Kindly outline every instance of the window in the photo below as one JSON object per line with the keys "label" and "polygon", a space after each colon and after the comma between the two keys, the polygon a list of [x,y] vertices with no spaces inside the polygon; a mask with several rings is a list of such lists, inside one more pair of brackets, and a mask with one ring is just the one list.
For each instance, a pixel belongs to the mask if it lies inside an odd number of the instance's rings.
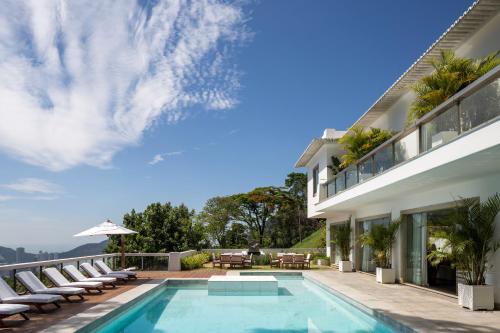
{"label": "window", "polygon": [[313,196],[317,196],[316,195],[318,191],[319,181],[319,166],[317,166],[313,168]]}

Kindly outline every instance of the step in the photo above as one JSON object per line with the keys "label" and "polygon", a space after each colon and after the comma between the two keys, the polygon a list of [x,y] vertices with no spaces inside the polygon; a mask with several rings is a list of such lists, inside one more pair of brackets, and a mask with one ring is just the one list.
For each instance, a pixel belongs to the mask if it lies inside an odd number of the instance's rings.
{"label": "step", "polygon": [[278,280],[273,276],[212,276],[208,281],[208,295],[253,295],[257,296],[268,295],[278,295]]}

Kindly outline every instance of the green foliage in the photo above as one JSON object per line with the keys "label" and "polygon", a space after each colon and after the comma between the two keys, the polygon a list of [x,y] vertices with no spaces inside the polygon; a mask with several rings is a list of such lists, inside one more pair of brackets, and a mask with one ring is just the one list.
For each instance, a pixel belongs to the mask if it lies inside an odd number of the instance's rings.
{"label": "green foliage", "polygon": [[387,225],[381,224],[374,225],[371,230],[361,235],[359,240],[363,246],[370,246],[373,251],[373,259],[377,267],[386,268],[391,268],[391,264],[392,246],[395,240],[397,231],[398,231],[400,225],[400,221],[394,221]]}
{"label": "green foliage", "polygon": [[293,248],[322,248],[326,246],[325,242],[326,236],[326,227],[321,227],[320,229],[314,232],[300,242],[291,247]]}
{"label": "green foliage", "polygon": [[342,157],[342,163],[340,164],[340,168],[346,168],[352,164],[356,163],[361,158],[374,149],[392,137],[392,133],[386,130],[382,130],[378,128],[371,128],[367,131],[361,125],[354,125],[343,137],[339,139],[339,143],[343,145],[345,153]]}
{"label": "green foliage", "polygon": [[333,176],[334,175],[338,174],[342,169],[341,164],[342,164],[341,160],[337,157],[335,156],[331,156],[331,164],[326,167],[332,172]]}
{"label": "green foliage", "polygon": [[413,85],[413,89],[416,94],[416,98],[407,116],[407,124],[411,124],[461,90],[495,67],[500,64],[499,51],[494,52],[483,58],[475,60],[468,58],[457,57],[452,50],[442,50],[439,58],[430,60],[435,71],[431,74],[421,78],[419,82]]}
{"label": "green foliage", "polygon": [[349,222],[344,224],[334,226],[333,238],[332,243],[336,245],[340,253],[341,261],[348,261],[351,248],[350,236],[351,234],[351,227]]}
{"label": "green foliage", "polygon": [[181,259],[181,269],[184,270],[191,270],[195,269],[202,268],[205,263],[209,262],[210,256],[208,253],[201,252],[203,253],[196,254],[191,256],[185,257]]}
{"label": "green foliage", "polygon": [[236,214],[237,204],[231,197],[215,197],[208,200],[199,216],[199,220],[205,224],[207,233],[211,241],[218,246],[222,248],[226,248],[229,246],[227,238],[228,228],[232,220],[232,217]]}
{"label": "green foliage", "polygon": [[490,267],[489,260],[494,254],[500,246],[500,242],[495,236],[495,219],[500,211],[500,197],[497,193],[484,202],[480,202],[474,199],[464,199],[458,202],[451,217],[445,222],[445,226],[434,233],[433,237],[441,238],[445,240],[444,247],[433,250],[427,257],[431,264],[436,265],[442,261],[447,259],[451,260],[456,268],[463,273],[465,283],[471,285],[481,285],[485,283],[485,273]]}

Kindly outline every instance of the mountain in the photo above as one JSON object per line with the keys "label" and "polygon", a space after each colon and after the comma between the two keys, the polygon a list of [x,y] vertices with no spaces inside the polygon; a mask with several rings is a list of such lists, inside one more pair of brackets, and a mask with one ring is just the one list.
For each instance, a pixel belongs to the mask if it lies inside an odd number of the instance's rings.
{"label": "mountain", "polygon": [[99,243],[90,243],[79,246],[73,249],[66,252],[63,252],[58,254],[59,258],[65,258],[85,256],[89,256],[103,253],[106,246],[107,246],[108,240],[105,240]]}

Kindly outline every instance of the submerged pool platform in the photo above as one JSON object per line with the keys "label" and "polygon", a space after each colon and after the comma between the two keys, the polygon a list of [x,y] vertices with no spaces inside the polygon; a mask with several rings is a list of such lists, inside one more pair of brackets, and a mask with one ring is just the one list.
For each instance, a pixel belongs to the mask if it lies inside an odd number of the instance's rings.
{"label": "submerged pool platform", "polygon": [[[359,308],[339,294],[331,292],[307,278],[303,278],[300,272],[274,274],[269,272],[256,274],[250,274],[216,277],[208,279],[170,279],[145,295],[118,309],[77,332],[84,333],[109,333],[113,332],[130,333],[159,333],[163,332],[176,333],[198,332],[211,333],[221,332],[242,333],[275,333],[368,332],[379,333],[402,332],[413,332],[402,325],[391,325],[363,309]],[[272,285],[276,287],[276,293],[272,295],[259,293]]]}
{"label": "submerged pool platform", "polygon": [[278,280],[273,276],[238,276],[212,276],[208,281],[208,295],[228,296],[233,295],[262,296],[274,296],[278,295]]}

